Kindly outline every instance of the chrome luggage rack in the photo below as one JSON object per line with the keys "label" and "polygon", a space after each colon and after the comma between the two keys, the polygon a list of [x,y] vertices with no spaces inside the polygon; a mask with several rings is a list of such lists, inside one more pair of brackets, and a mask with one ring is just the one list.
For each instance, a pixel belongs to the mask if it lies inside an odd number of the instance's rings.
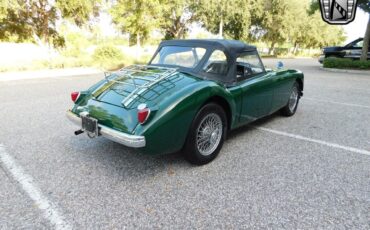
{"label": "chrome luggage rack", "polygon": [[[174,74],[177,70],[177,68],[171,68],[155,66],[147,65],[130,65],[132,66],[125,67],[115,72],[108,72],[104,73],[105,78],[108,82],[112,82],[120,84],[124,84],[129,85],[134,87],[134,91],[128,92],[128,94],[125,98],[121,103],[127,108],[135,99],[141,95],[146,91],[150,89],[159,82],[168,78]],[[124,77],[126,81],[121,81],[108,78],[113,75],[120,77]],[[143,84],[136,84],[138,80],[143,81],[147,81]],[[126,79],[131,79],[131,81],[127,81]],[[139,76],[143,74],[145,76]]]}

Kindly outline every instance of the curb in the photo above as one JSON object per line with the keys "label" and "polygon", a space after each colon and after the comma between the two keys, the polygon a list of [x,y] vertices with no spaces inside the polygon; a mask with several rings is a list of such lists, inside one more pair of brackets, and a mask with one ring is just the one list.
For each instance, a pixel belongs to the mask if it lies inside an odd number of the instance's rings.
{"label": "curb", "polygon": [[0,73],[0,82],[11,81],[21,80],[36,79],[50,78],[69,77],[75,77],[87,75],[92,75],[103,74],[103,71],[97,69],[91,68],[71,68],[67,69],[50,69],[35,71],[28,71],[12,72],[8,72]]}
{"label": "curb", "polygon": [[340,69],[328,68],[320,67],[320,69],[326,71],[330,72],[343,73],[344,73],[361,74],[370,76],[370,71],[368,70],[356,70]]}

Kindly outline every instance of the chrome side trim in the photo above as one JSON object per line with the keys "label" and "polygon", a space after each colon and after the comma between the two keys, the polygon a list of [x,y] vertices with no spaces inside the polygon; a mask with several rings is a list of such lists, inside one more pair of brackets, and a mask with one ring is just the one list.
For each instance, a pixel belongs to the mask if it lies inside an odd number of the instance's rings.
{"label": "chrome side trim", "polygon": [[[99,128],[99,134],[104,137],[113,141],[124,145],[130,147],[136,148],[145,147],[146,143],[145,137],[143,136],[139,136],[127,134],[99,124],[98,126]],[[79,117],[75,114],[70,111],[67,111],[66,114],[67,118],[73,123],[81,127],[81,118]]]}

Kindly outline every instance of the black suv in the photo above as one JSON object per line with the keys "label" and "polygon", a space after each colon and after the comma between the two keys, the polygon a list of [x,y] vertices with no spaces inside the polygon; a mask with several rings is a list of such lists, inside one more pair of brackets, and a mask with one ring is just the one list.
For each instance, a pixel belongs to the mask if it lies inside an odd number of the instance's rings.
{"label": "black suv", "polygon": [[[323,48],[322,53],[322,54],[319,59],[319,63],[323,63],[324,59],[330,57],[345,58],[349,58],[355,60],[361,59],[360,58],[362,53],[362,49],[364,40],[363,38],[360,38],[342,47],[338,46],[328,47]],[[370,59],[370,48],[369,46],[368,55],[368,59]]]}

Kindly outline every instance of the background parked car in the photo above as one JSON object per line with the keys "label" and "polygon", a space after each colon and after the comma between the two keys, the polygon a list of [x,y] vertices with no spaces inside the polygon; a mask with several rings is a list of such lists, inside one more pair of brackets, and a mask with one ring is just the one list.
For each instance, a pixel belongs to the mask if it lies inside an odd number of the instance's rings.
{"label": "background parked car", "polygon": [[[329,57],[344,58],[349,58],[355,60],[359,60],[361,56],[362,52],[363,42],[364,44],[364,40],[363,38],[359,38],[350,43],[346,45],[341,47],[341,46],[326,47],[321,51],[323,51],[321,56],[320,57],[318,62],[323,63],[324,59]],[[368,59],[370,59],[370,47],[368,51]]]}

